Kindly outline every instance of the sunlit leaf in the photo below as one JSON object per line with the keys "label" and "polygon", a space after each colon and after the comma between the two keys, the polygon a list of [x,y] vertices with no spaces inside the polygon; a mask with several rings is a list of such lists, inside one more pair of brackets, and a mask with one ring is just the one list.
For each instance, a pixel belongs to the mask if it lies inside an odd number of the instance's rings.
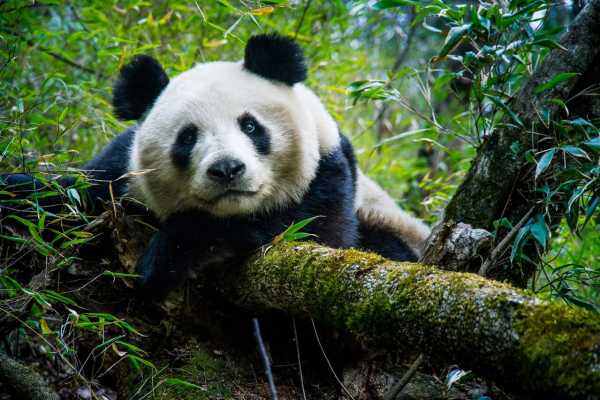
{"label": "sunlit leaf", "polygon": [[42,334],[47,335],[52,334],[52,330],[49,327],[45,319],[40,319],[39,322],[42,333]]}
{"label": "sunlit leaf", "polygon": [[585,145],[595,151],[600,151],[600,137],[596,137],[584,142]]}
{"label": "sunlit leaf", "polygon": [[547,169],[551,162],[554,156],[556,150],[557,149],[553,148],[544,153],[544,154],[537,163],[535,174],[536,179]]}
{"label": "sunlit leaf", "polygon": [[546,248],[548,232],[547,231],[545,222],[544,217],[542,213],[538,213],[534,218],[533,222],[530,226],[530,231],[535,240],[540,244],[543,249]]}
{"label": "sunlit leaf", "polygon": [[451,28],[446,38],[444,45],[438,55],[438,57],[444,57],[454,49],[461,41],[466,34],[468,34],[471,28],[472,24],[469,23]]}
{"label": "sunlit leaf", "polygon": [[252,14],[257,15],[264,15],[272,13],[274,11],[274,7],[267,6],[269,7],[263,7],[257,8],[252,10]]}

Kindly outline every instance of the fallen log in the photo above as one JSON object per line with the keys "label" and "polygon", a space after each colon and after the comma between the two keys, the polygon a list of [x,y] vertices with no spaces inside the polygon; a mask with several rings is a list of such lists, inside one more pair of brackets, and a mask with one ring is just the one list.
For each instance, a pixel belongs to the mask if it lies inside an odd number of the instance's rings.
{"label": "fallen log", "polygon": [[434,267],[413,263],[393,262],[375,255],[354,250],[336,250],[309,243],[290,243],[278,245],[254,257],[242,267],[219,271],[218,284],[223,288],[226,298],[246,308],[284,310],[294,315],[310,316],[321,323],[351,334],[365,344],[390,351],[419,349],[435,359],[457,363],[485,377],[495,380],[516,393],[544,394],[561,397],[575,397],[600,393],[600,317],[583,309],[573,308],[561,303],[545,301],[519,289],[469,273],[444,272]]}

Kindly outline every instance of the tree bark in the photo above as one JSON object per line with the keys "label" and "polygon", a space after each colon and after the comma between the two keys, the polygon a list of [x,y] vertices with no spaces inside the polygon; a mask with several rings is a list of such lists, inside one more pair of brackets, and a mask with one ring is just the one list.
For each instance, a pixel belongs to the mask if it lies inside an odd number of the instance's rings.
{"label": "tree bark", "polygon": [[0,381],[7,386],[4,387],[10,391],[19,398],[25,400],[59,400],[59,397],[50,386],[49,387],[41,376],[30,368],[11,358],[0,348]]}
{"label": "tree bark", "polygon": [[595,314],[554,302],[546,302],[506,284],[487,280],[475,274],[445,272],[422,264],[393,262],[375,255],[354,250],[335,250],[308,243],[279,244],[257,256],[239,268],[221,271],[217,281],[227,298],[241,306],[254,309],[280,309],[299,316],[309,315],[320,322],[350,334],[369,346],[389,351],[418,349],[438,359],[457,363],[516,391],[567,397],[575,397],[587,394],[600,394],[600,371],[597,355],[600,350],[600,318]]}
{"label": "tree bark", "polygon": [[[600,54],[600,0],[592,0],[584,8],[560,41],[562,48],[553,49],[509,106],[522,122],[521,126],[511,120],[497,130],[482,144],[465,179],[449,203],[442,223],[451,226],[460,223],[471,225],[475,229],[493,230],[493,222],[505,216],[515,225],[536,204],[537,196],[531,194],[535,184],[532,172],[528,167],[524,155],[530,149],[540,150],[544,148],[543,140],[553,133],[541,120],[541,110],[547,110],[551,116],[560,115],[561,107],[549,100],[556,98],[567,101],[574,89],[590,77],[589,73],[595,66]],[[492,277],[502,280],[506,280],[523,287],[535,269],[534,265],[497,268]],[[551,89],[536,94],[536,88],[561,73],[574,72],[579,74],[577,78],[565,81]],[[432,240],[426,251],[429,255],[425,262],[434,264],[440,257],[434,253],[449,250],[432,248],[439,240]],[[550,217],[550,226],[560,220],[563,209],[557,209]],[[474,272],[480,263],[464,263],[464,270]],[[512,149],[516,143],[521,149],[517,156]]]}

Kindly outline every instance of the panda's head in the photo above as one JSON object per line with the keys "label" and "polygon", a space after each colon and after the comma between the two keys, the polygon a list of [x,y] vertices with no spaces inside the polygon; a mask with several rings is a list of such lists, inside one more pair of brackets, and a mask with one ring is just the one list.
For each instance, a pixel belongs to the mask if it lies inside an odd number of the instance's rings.
{"label": "panda's head", "polygon": [[200,64],[170,80],[156,60],[147,56],[138,57],[123,68],[114,90],[114,107],[118,118],[139,120],[131,153],[131,191],[142,199],[161,218],[180,211],[200,209],[217,216],[232,216],[266,211],[300,201],[315,175],[320,157],[338,144],[339,136],[336,125],[314,94],[300,83],[306,78],[306,67],[300,47],[291,39],[275,35],[259,35],[249,39],[243,62],[216,62]]}

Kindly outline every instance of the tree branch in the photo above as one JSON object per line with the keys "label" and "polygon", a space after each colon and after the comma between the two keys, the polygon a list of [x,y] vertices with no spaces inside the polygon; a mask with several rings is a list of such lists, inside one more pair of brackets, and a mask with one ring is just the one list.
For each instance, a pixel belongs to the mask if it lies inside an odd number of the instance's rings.
{"label": "tree branch", "polygon": [[58,395],[47,385],[39,374],[28,367],[11,358],[0,348],[0,381],[7,385],[8,390],[10,390],[21,399],[30,400],[59,400]]}
{"label": "tree branch", "polygon": [[309,314],[322,323],[352,334],[366,344],[376,348],[408,350],[418,349],[439,359],[458,363],[519,392],[575,397],[585,394],[600,394],[600,370],[596,356],[600,350],[600,317],[582,309],[574,309],[562,304],[543,301],[508,285],[488,280],[474,274],[443,272],[436,268],[413,263],[396,263],[375,255],[353,250],[335,250],[308,243],[279,245],[262,255],[257,256],[240,268],[221,271],[218,281],[227,298],[246,308],[283,310],[299,316]]}

